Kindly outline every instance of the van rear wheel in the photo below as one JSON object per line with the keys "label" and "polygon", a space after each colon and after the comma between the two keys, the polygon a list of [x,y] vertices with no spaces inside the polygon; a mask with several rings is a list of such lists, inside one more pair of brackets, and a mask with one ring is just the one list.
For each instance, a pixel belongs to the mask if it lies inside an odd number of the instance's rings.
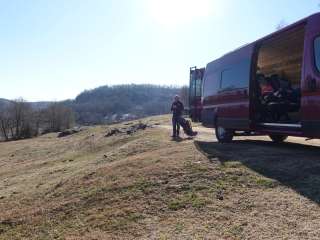
{"label": "van rear wheel", "polygon": [[273,142],[277,143],[281,143],[285,141],[288,137],[289,136],[284,135],[280,135],[273,134],[269,135],[269,136]]}
{"label": "van rear wheel", "polygon": [[218,141],[218,142],[223,143],[227,143],[231,142],[234,136],[234,132],[232,130],[228,129],[226,129],[220,126],[216,126],[215,129],[215,134]]}

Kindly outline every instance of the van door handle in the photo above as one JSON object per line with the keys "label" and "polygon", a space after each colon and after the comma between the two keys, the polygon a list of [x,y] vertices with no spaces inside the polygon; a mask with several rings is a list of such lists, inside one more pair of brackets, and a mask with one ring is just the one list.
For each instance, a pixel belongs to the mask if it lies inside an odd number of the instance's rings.
{"label": "van door handle", "polygon": [[308,89],[311,91],[316,91],[317,87],[317,83],[315,78],[313,78],[310,76],[308,76],[307,79]]}

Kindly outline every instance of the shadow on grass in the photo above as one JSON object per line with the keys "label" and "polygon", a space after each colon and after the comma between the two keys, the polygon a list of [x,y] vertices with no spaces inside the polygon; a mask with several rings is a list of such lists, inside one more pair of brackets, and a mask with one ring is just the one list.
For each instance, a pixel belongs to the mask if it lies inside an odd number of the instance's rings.
{"label": "shadow on grass", "polygon": [[266,177],[276,180],[282,184],[287,186],[293,189],[300,194],[319,204],[320,204],[320,147],[299,144],[289,143],[276,144],[268,141],[250,140],[244,140],[240,141],[234,141],[229,144],[222,144],[215,142],[211,142],[195,141],[196,147],[210,159],[218,160],[223,164],[232,161],[238,161],[247,167]]}

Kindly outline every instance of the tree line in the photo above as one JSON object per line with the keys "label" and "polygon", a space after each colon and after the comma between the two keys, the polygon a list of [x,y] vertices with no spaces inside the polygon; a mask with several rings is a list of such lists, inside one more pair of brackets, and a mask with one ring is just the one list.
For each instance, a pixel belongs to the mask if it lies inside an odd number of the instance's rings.
{"label": "tree line", "polygon": [[9,140],[15,140],[33,137],[43,133],[62,131],[71,127],[75,124],[82,125],[89,125],[111,123],[118,121],[125,120],[124,116],[135,118],[140,118],[153,115],[158,115],[170,113],[171,104],[175,95],[180,95],[183,102],[187,107],[188,91],[188,87],[173,87],[142,84],[138,85],[132,84],[127,85],[104,86],[82,92],[73,100],[58,102],[49,102],[31,103],[21,99],[11,101],[0,99],[0,139]]}
{"label": "tree line", "polygon": [[65,104],[74,110],[77,123],[85,125],[99,124],[108,123],[118,119],[125,115],[130,115],[134,117],[139,118],[154,115],[159,115],[169,113],[173,97],[177,94],[181,93],[181,87],[173,87],[144,84],[129,84],[127,85],[103,86],[91,90],[85,91],[80,94],[72,101],[65,102]]}
{"label": "tree line", "polygon": [[56,102],[50,103],[47,107],[40,109],[34,108],[31,103],[29,103],[22,99],[18,99],[11,101],[7,101],[1,104],[0,109],[0,137],[7,141],[12,140],[16,140],[34,137],[39,134],[53,132],[57,132],[69,128],[73,125],[74,121],[73,110],[61,103]]}

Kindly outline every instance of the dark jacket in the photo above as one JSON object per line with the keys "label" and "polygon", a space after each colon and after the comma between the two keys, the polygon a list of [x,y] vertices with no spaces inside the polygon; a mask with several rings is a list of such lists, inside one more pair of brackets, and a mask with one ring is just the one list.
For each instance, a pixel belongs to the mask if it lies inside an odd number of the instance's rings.
{"label": "dark jacket", "polygon": [[184,108],[183,103],[179,101],[176,102],[176,101],[172,103],[171,110],[173,114],[173,117],[178,117],[182,116],[182,115]]}

